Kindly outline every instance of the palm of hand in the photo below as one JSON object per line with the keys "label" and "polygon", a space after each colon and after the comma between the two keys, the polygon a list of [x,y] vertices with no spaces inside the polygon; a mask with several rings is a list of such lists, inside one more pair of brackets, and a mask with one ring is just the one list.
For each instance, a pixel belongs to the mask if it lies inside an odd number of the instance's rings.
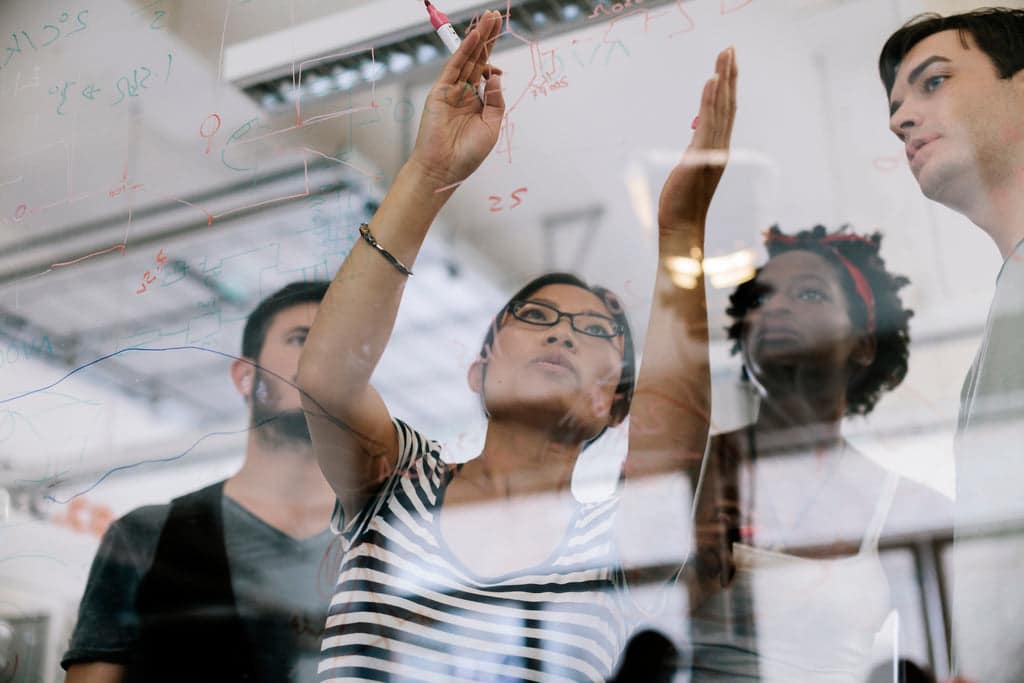
{"label": "palm of hand", "polygon": [[736,68],[732,48],[720,52],[716,64],[716,73],[706,84],[702,95],[699,119],[694,136],[681,161],[671,172],[663,187],[659,202],[659,225],[665,230],[680,225],[703,224],[713,196],[725,169],[735,116]]}
{"label": "palm of hand", "polygon": [[[497,142],[505,109],[500,80],[500,70],[488,64],[488,59],[502,28],[502,15],[496,11],[484,14],[443,69],[428,96],[412,156],[430,179],[438,183],[440,189],[462,182],[480,165]],[[483,77],[485,81],[485,90],[482,98],[476,91]]]}
{"label": "palm of hand", "polygon": [[440,85],[435,87],[428,97],[416,144],[416,153],[421,162],[442,183],[455,182],[466,178],[479,166],[496,144],[500,131],[501,118],[493,119],[482,116],[482,106],[474,88],[465,83],[459,86]]}

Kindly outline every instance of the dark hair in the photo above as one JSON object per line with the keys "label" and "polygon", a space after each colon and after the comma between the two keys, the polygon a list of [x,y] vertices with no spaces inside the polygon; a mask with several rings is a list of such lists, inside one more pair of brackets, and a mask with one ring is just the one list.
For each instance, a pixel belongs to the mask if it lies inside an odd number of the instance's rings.
{"label": "dark hair", "polygon": [[611,416],[614,421],[620,421],[628,415],[636,380],[635,353],[631,329],[623,308],[617,296],[609,290],[603,287],[589,285],[573,274],[556,272],[543,275],[530,281],[511,297],[494,318],[484,338],[480,352],[480,358],[485,359],[489,356],[496,332],[500,329],[510,305],[515,301],[526,299],[547,285],[563,284],[578,287],[594,294],[602,301],[613,318],[623,328],[624,349],[620,379],[615,391],[615,398],[611,410]]}
{"label": "dark hair", "polygon": [[966,34],[970,34],[977,45],[991,60],[1002,79],[1010,78],[1024,67],[1024,9],[996,8],[980,8],[970,12],[944,17],[936,13],[928,13],[917,15],[892,34],[883,47],[879,59],[879,73],[886,90],[887,96],[891,95],[900,63],[916,44],[933,34],[948,30],[958,30],[962,46],[967,47]]}
{"label": "dark hair", "polygon": [[327,281],[301,281],[288,284],[262,300],[248,317],[243,334],[241,356],[256,360],[262,350],[266,336],[275,316],[281,311],[296,305],[309,302],[319,303],[324,297],[329,285]]}
{"label": "dark hair", "polygon": [[634,634],[627,643],[621,657],[618,669],[614,677],[608,683],[632,683],[638,681],[646,683],[670,683],[680,668],[680,652],[666,635],[654,629],[645,629]]}
{"label": "dark hair", "polygon": [[[847,388],[846,415],[866,415],[872,410],[883,391],[897,387],[906,375],[909,355],[909,320],[914,312],[904,308],[897,291],[910,282],[908,278],[888,273],[879,252],[882,235],[878,233],[861,237],[849,234],[848,239],[821,241],[829,235],[822,225],[788,236],[774,225],[766,235],[765,245],[770,258],[789,251],[798,250],[810,251],[820,255],[833,265],[850,307],[848,312],[852,322],[867,331],[868,312],[865,302],[858,293],[852,277],[840,259],[840,255],[861,271],[874,296],[875,306],[875,356],[872,363]],[[740,352],[746,312],[755,306],[759,291],[757,277],[761,271],[759,267],[754,278],[740,285],[730,297],[730,306],[726,312],[735,320],[727,329],[729,339],[733,341],[732,353]],[[848,226],[844,226],[831,235],[842,235]]]}
{"label": "dark hair", "polygon": [[906,658],[900,658],[897,662],[897,676],[893,678],[893,666],[891,661],[878,664],[869,673],[865,683],[936,683],[936,677],[927,669]]}

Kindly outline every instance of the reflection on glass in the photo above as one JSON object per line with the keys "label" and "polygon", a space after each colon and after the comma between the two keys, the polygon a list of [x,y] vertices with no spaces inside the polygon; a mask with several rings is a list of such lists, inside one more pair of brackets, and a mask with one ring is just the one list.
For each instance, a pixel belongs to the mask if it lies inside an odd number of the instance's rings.
{"label": "reflection on glass", "polygon": [[907,369],[909,311],[904,309],[896,293],[908,280],[888,273],[879,254],[880,236],[827,231],[821,226],[791,236],[774,227],[765,237],[770,258],[749,282],[740,285],[731,297],[729,336],[743,361],[743,372],[761,400],[754,424],[713,437],[697,480],[695,525],[697,542],[693,630],[693,680],[858,681],[867,673],[875,636],[891,610],[888,581],[878,556],[878,545],[900,478],[870,461],[843,439],[840,427],[844,416],[870,413],[881,394],[900,383]]}
{"label": "reflection on glass", "polygon": [[[459,32],[490,31],[461,63],[442,46],[419,3],[392,13],[392,3],[112,2],[105,10],[5,2],[6,49],[0,62],[0,243],[0,682],[69,680],[331,680],[598,680],[939,681],[1013,683],[1024,680],[1023,500],[1024,462],[1024,9],[979,10],[972,0],[768,1],[514,0],[500,19],[457,13]],[[273,317],[266,350],[226,373],[250,308],[285,282],[329,277],[351,253],[324,319],[301,383],[295,378],[304,333],[281,338],[274,326],[296,314],[309,327],[314,302]],[[704,239],[702,222],[732,126],[702,110],[700,84],[719,47],[731,43],[744,55],[740,133]],[[617,298],[567,281],[551,282],[502,309],[514,284],[565,266],[621,295],[643,349],[633,399],[624,385],[634,355]],[[769,232],[765,259],[758,233],[773,222],[800,227],[819,216],[885,232],[885,263],[914,282],[908,288],[877,259],[878,239],[849,231]],[[707,444],[711,377],[718,411],[739,382],[757,413],[715,416],[715,437]],[[710,162],[681,184],[678,166],[659,198],[658,183],[689,139]],[[603,451],[611,453],[589,499],[574,488]],[[914,309],[911,350],[897,293]],[[910,16],[928,10],[969,14],[922,17],[887,37]],[[949,506],[934,490],[957,494],[955,540]],[[489,419],[478,449],[460,442]],[[545,350],[519,363],[534,340]]]}

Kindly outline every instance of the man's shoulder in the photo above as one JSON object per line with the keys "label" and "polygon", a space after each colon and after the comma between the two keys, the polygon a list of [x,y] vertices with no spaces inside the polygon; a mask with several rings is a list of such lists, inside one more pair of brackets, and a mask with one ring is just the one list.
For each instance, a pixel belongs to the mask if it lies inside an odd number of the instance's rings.
{"label": "man's shoulder", "polygon": [[166,503],[162,505],[144,505],[129,512],[114,521],[104,534],[102,548],[112,552],[124,551],[132,548],[145,554],[152,552],[156,547],[171,507]]}
{"label": "man's shoulder", "polygon": [[167,520],[174,502],[183,500],[194,502],[198,502],[208,497],[212,500],[217,494],[216,487],[223,483],[219,482],[213,485],[187,492],[167,503],[146,505],[133,509],[114,522],[112,526],[120,533],[132,537],[144,536],[148,538],[155,534],[159,534]]}
{"label": "man's shoulder", "polygon": [[1007,300],[1017,303],[1019,308],[1024,300],[1024,290],[1021,286],[1024,281],[1024,240],[1017,245],[1017,246],[1005,259],[997,275],[995,298],[997,302],[1001,299]]}
{"label": "man's shoulder", "polygon": [[142,533],[147,534],[161,529],[166,521],[170,510],[170,503],[141,506],[130,511],[115,521],[112,526],[117,528],[121,533],[132,535]]}

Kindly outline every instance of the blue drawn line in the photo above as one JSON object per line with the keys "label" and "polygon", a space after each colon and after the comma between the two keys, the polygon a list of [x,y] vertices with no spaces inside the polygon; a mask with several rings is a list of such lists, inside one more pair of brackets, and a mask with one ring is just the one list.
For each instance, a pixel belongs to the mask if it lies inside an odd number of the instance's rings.
{"label": "blue drawn line", "polygon": [[56,391],[54,391],[49,393],[55,397],[68,399],[68,404],[64,405],[83,404],[97,406],[102,406],[104,402],[93,399],[84,399],[74,395]]}
{"label": "blue drawn line", "polygon": [[8,409],[0,412],[0,418],[10,416],[11,420],[11,430],[9,434],[0,436],[0,444],[14,437],[16,426],[16,420],[20,419],[26,423],[27,427],[35,437],[41,439],[42,437],[31,418],[20,412]]}
{"label": "blue drawn line", "polygon": [[73,369],[57,380],[45,386],[27,391],[5,399],[0,399],[1,405],[47,391],[59,385],[74,375],[90,367],[129,351],[150,352],[158,352],[182,350],[195,350],[208,352],[232,360],[241,360],[249,363],[254,367],[260,367],[249,359],[237,357],[231,354],[204,347],[190,345],[157,348],[127,347],[95,359]]}
{"label": "blue drawn line", "polygon": [[[189,345],[171,347],[155,348],[128,347],[100,357],[73,369],[57,380],[45,386],[27,391],[5,399],[0,399],[0,405],[48,391],[80,372],[92,366],[130,351],[155,352],[193,350],[206,352],[232,360],[240,360],[261,371],[267,373],[297,389],[307,398],[311,398],[293,382],[274,371],[264,368],[251,359],[205,347]],[[228,436],[250,431],[276,419],[276,416],[239,430],[214,432],[203,435],[184,451],[169,457],[144,460],[139,462],[112,468],[89,487],[62,500],[48,495],[44,499],[59,504],[65,504],[78,497],[91,491],[111,475],[117,472],[131,469],[143,465],[170,462],[184,457],[210,436]],[[340,421],[333,417],[313,398],[314,404],[320,409],[321,414],[340,426]]]}
{"label": "blue drawn line", "polygon": [[175,455],[162,458],[155,458],[113,468],[105,473],[91,485],[85,489],[71,495],[63,500],[50,495],[43,496],[45,500],[59,504],[66,504],[78,497],[89,493],[105,480],[116,472],[129,470],[144,465],[171,462],[186,456],[209,437],[220,436],[229,436],[249,431],[253,427],[247,427],[243,429],[231,431],[211,432],[204,435],[198,439],[184,451]]}
{"label": "blue drawn line", "polygon": [[69,470],[65,470],[58,473],[37,479],[16,479],[15,483],[22,483],[41,484],[53,480],[60,481],[60,477],[71,472]]}
{"label": "blue drawn line", "polygon": [[70,566],[68,563],[56,557],[50,555],[39,553],[27,553],[0,558],[0,562],[5,562],[10,560],[23,559],[47,559],[55,561],[64,566]]}

